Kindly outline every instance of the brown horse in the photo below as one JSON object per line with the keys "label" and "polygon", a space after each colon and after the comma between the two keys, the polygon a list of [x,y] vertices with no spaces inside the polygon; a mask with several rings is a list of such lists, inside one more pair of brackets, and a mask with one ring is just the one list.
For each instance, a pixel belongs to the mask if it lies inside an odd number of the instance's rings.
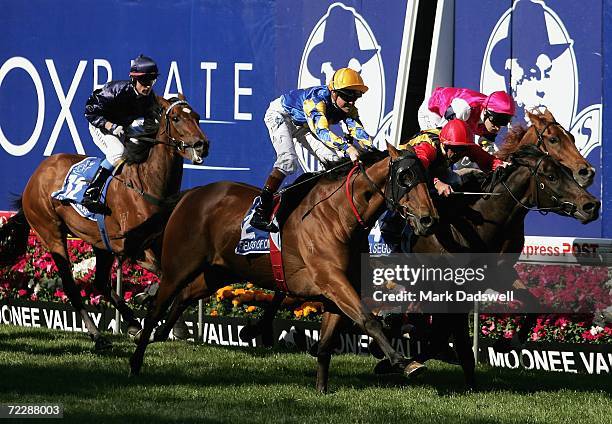
{"label": "brown horse", "polygon": [[[67,233],[79,237],[92,245],[96,258],[95,286],[113,303],[127,323],[130,332],[136,332],[141,328],[131,310],[110,287],[109,274],[114,260],[113,253],[121,258],[145,248],[141,240],[128,239],[125,234],[161,209],[166,198],[177,194],[180,189],[184,157],[199,164],[208,152],[208,140],[199,126],[199,117],[180,94],[178,98],[167,100],[157,96],[159,118],[154,126],[157,133],[154,139],[142,136],[138,139],[140,144],[149,144],[148,158],[145,162],[124,165],[111,182],[105,199],[113,213],[104,219],[112,251],[106,250],[96,222],[83,218],[69,205],[52,198],[50,194],[60,188],[69,169],[76,163],[84,159],[81,155],[57,154],[45,159],[38,167],[29,180],[22,195],[20,211],[1,229],[0,244],[3,248],[0,257],[2,263],[14,261],[25,249],[25,242],[31,227],[50,252],[57,266],[64,287],[72,305],[79,313],[97,349],[108,347],[110,343],[102,335],[85,310],[79,292],[73,279],[67,249]],[[158,250],[147,256],[154,259],[159,254]]]}
{"label": "brown horse", "polygon": [[[413,151],[402,154],[388,145],[389,155],[376,151],[363,155],[363,162],[374,161],[371,166],[359,173],[347,172],[352,164],[345,160],[347,168],[340,176],[319,179],[314,187],[289,215],[283,226],[282,252],[286,282],[290,293],[302,297],[322,299],[328,312],[323,322],[318,360],[317,389],[326,392],[331,352],[329,348],[336,322],[342,312],[378,341],[388,358],[408,375],[423,371],[422,364],[408,361],[394,350],[381,331],[381,326],[365,308],[358,296],[360,252],[370,227],[385,208],[385,203],[410,219],[418,232],[426,233],[432,230],[437,214],[429,196],[422,166]],[[209,296],[225,284],[247,280],[265,288],[276,289],[269,254],[250,257],[236,255],[233,251],[241,236],[241,220],[259,191],[256,187],[230,182],[218,182],[192,190],[186,193],[174,210],[165,229],[162,256],[162,277],[157,297],[149,311],[137,348],[130,361],[132,375],[139,374],[147,345],[154,327],[177,294],[197,277],[197,282],[182,293],[178,303],[184,306],[190,300]]]}
{"label": "brown horse", "polygon": [[[525,111],[532,125],[528,128],[519,127],[510,131],[496,156],[506,161],[510,155],[522,146],[532,145],[536,146],[568,168],[577,182],[583,187],[587,187],[592,184],[595,173],[593,167],[580,153],[575,145],[575,139],[571,134],[555,121],[554,116],[546,109],[543,113]],[[245,341],[249,341],[262,333],[265,341],[271,334],[271,325],[275,314],[279,307],[284,296],[278,293],[273,302],[267,306],[262,319],[243,328],[241,332],[241,338]],[[521,252],[524,245],[524,229],[521,220],[514,234],[514,238],[506,241],[509,251]],[[516,279],[516,283],[518,287],[524,288],[515,271],[511,270],[512,274]]]}

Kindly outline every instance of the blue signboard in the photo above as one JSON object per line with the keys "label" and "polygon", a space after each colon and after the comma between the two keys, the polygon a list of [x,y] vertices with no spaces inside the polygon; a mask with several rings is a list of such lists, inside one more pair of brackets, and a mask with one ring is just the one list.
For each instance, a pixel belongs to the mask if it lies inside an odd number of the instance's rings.
{"label": "blue signboard", "polygon": [[[602,197],[602,61],[602,1],[588,1],[588,7],[577,7],[577,2],[570,0],[537,0],[497,1],[468,0],[455,3],[455,57],[454,86],[474,88],[486,93],[498,90],[505,90],[512,94],[518,106],[515,123],[526,125],[524,109],[547,107],[559,123],[574,135],[578,149],[596,169],[597,175],[590,191],[598,197]],[[527,218],[526,233],[532,235],[602,237],[604,230],[601,219],[586,226],[570,218],[530,213]]]}
{"label": "blue signboard", "polygon": [[[112,80],[127,79],[131,60],[143,52],[158,62],[161,74],[154,88],[157,94],[167,97],[182,92],[201,117],[201,126],[211,140],[210,155],[202,166],[186,164],[183,180],[184,188],[220,180],[242,181],[260,186],[273,165],[275,156],[263,118],[269,103],[288,90],[326,83],[337,68],[349,66],[359,71],[371,90],[357,103],[366,128],[379,142],[389,129],[407,1],[381,2],[316,0],[307,2],[260,0],[216,0],[172,2],[162,1],[136,2],[124,0],[105,1],[34,0],[26,2],[3,2],[3,12],[0,16],[3,32],[0,50],[0,179],[0,210],[10,209],[10,193],[19,195],[33,171],[46,156],[64,152],[101,156],[100,152],[91,139],[83,113],[85,102],[93,90]],[[300,151],[300,160],[305,170],[318,167],[307,152]]]}

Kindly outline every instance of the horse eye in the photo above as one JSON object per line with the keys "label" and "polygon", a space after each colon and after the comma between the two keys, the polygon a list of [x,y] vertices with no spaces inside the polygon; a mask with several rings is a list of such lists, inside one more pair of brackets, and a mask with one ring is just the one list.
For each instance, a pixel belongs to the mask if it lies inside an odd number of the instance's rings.
{"label": "horse eye", "polygon": [[172,120],[173,122],[177,122],[179,121],[179,117],[178,116],[174,116],[173,118],[172,116]]}
{"label": "horse eye", "polygon": [[559,138],[555,136],[550,136],[552,137],[548,137],[550,138],[548,139],[550,143],[554,144],[558,142],[559,142]]}
{"label": "horse eye", "polygon": [[548,180],[552,182],[556,181],[556,177],[554,175],[550,174],[551,175],[547,175]]}

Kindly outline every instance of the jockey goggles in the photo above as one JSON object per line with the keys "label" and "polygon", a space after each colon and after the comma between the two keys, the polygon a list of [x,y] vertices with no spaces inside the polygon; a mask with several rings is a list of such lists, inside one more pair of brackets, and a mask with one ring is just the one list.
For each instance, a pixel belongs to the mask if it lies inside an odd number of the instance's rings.
{"label": "jockey goggles", "polygon": [[145,86],[150,86],[154,85],[157,79],[158,75],[152,74],[145,74],[143,75],[137,75],[133,76],[134,79],[140,83]]}
{"label": "jockey goggles", "polygon": [[334,91],[345,101],[347,102],[352,103],[359,99],[362,95],[362,93],[358,91],[354,90],[346,89],[339,89]]}
{"label": "jockey goggles", "polygon": [[498,127],[502,127],[507,126],[510,122],[512,118],[512,116],[507,114],[492,112],[494,111],[487,110],[485,113],[485,119],[490,119],[490,120],[494,125]]}

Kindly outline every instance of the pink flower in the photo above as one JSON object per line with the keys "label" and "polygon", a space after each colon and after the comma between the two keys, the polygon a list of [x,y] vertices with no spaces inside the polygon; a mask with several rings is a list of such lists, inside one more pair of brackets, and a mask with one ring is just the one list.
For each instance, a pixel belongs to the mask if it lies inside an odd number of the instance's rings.
{"label": "pink flower", "polygon": [[90,303],[93,305],[98,305],[100,302],[101,295],[93,296],[92,294],[90,298]]}
{"label": "pink flower", "polygon": [[514,331],[512,330],[508,330],[504,331],[503,337],[507,339],[511,339],[513,337]]}
{"label": "pink flower", "polygon": [[24,289],[19,289],[17,293],[19,297],[25,297],[28,293],[28,291]]}
{"label": "pink flower", "polygon": [[37,301],[38,299],[38,297],[36,293],[32,293],[34,294],[31,294],[30,299],[32,301]]}
{"label": "pink flower", "polygon": [[127,302],[132,298],[133,292],[131,291],[126,291],[124,294],[124,300]]}

